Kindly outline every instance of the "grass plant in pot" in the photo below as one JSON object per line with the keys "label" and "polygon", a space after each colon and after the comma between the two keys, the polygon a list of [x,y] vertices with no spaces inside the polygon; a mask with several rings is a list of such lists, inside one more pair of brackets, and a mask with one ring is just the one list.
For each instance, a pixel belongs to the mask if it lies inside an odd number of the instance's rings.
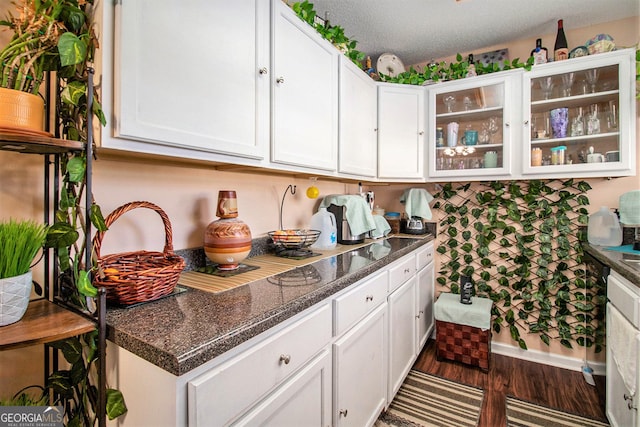
{"label": "grass plant in pot", "polygon": [[11,220],[0,222],[0,326],[5,326],[19,321],[24,315],[28,306],[32,283],[32,277],[31,266],[36,256],[44,244],[46,233],[46,226],[29,220],[19,221]]}

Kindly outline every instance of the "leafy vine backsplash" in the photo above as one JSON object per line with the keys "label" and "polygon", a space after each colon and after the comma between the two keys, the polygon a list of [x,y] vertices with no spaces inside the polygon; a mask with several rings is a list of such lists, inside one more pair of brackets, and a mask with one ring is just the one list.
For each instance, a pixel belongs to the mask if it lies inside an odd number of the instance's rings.
{"label": "leafy vine backsplash", "polygon": [[476,295],[493,299],[492,328],[497,334],[507,327],[511,337],[522,349],[527,349],[527,340],[536,335],[548,346],[552,340],[558,340],[566,348],[573,348],[575,344],[593,349],[596,353],[602,351],[604,340],[604,305],[606,301],[606,290],[586,277],[581,242],[586,241],[587,209],[589,202],[586,192],[591,188],[587,182],[570,180],[565,181],[553,180],[475,182],[464,184],[445,184],[435,195],[434,209],[439,213],[438,250],[441,266],[437,274],[437,287],[444,292],[459,293],[461,276],[475,284]]}

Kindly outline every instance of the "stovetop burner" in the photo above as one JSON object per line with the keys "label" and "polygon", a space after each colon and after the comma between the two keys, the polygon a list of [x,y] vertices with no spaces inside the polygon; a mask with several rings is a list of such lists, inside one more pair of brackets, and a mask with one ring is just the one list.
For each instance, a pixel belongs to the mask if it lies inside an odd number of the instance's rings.
{"label": "stovetop burner", "polygon": [[294,259],[304,259],[312,257],[321,255],[320,253],[316,253],[311,250],[307,248],[302,248],[290,249],[282,247],[276,247],[275,251],[275,255],[279,257]]}

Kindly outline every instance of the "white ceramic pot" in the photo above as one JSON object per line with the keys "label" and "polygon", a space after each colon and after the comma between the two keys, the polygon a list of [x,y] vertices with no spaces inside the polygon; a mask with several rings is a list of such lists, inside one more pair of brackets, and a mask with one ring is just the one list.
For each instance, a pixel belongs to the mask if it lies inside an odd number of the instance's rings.
{"label": "white ceramic pot", "polygon": [[26,312],[31,292],[32,280],[32,272],[30,271],[22,275],[0,279],[0,326],[5,326],[16,322],[20,320]]}

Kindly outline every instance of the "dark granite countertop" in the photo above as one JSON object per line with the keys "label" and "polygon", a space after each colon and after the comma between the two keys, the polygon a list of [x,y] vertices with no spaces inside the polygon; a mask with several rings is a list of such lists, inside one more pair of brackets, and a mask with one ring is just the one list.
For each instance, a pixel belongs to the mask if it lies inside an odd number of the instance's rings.
{"label": "dark granite countertop", "polygon": [[[388,238],[342,254],[319,260],[311,264],[219,293],[211,293],[189,288],[186,292],[156,301],[129,308],[109,308],[107,315],[107,339],[175,375],[182,375],[267,330],[362,279],[432,240],[430,236],[426,238]],[[351,264],[354,255],[359,255],[357,268]]]}
{"label": "dark granite countertop", "polygon": [[640,252],[636,253],[626,253],[607,250],[603,246],[591,245],[587,243],[583,243],[583,247],[585,251],[601,262],[617,272],[635,285],[640,287],[640,263],[628,262],[631,260],[640,260]]}

